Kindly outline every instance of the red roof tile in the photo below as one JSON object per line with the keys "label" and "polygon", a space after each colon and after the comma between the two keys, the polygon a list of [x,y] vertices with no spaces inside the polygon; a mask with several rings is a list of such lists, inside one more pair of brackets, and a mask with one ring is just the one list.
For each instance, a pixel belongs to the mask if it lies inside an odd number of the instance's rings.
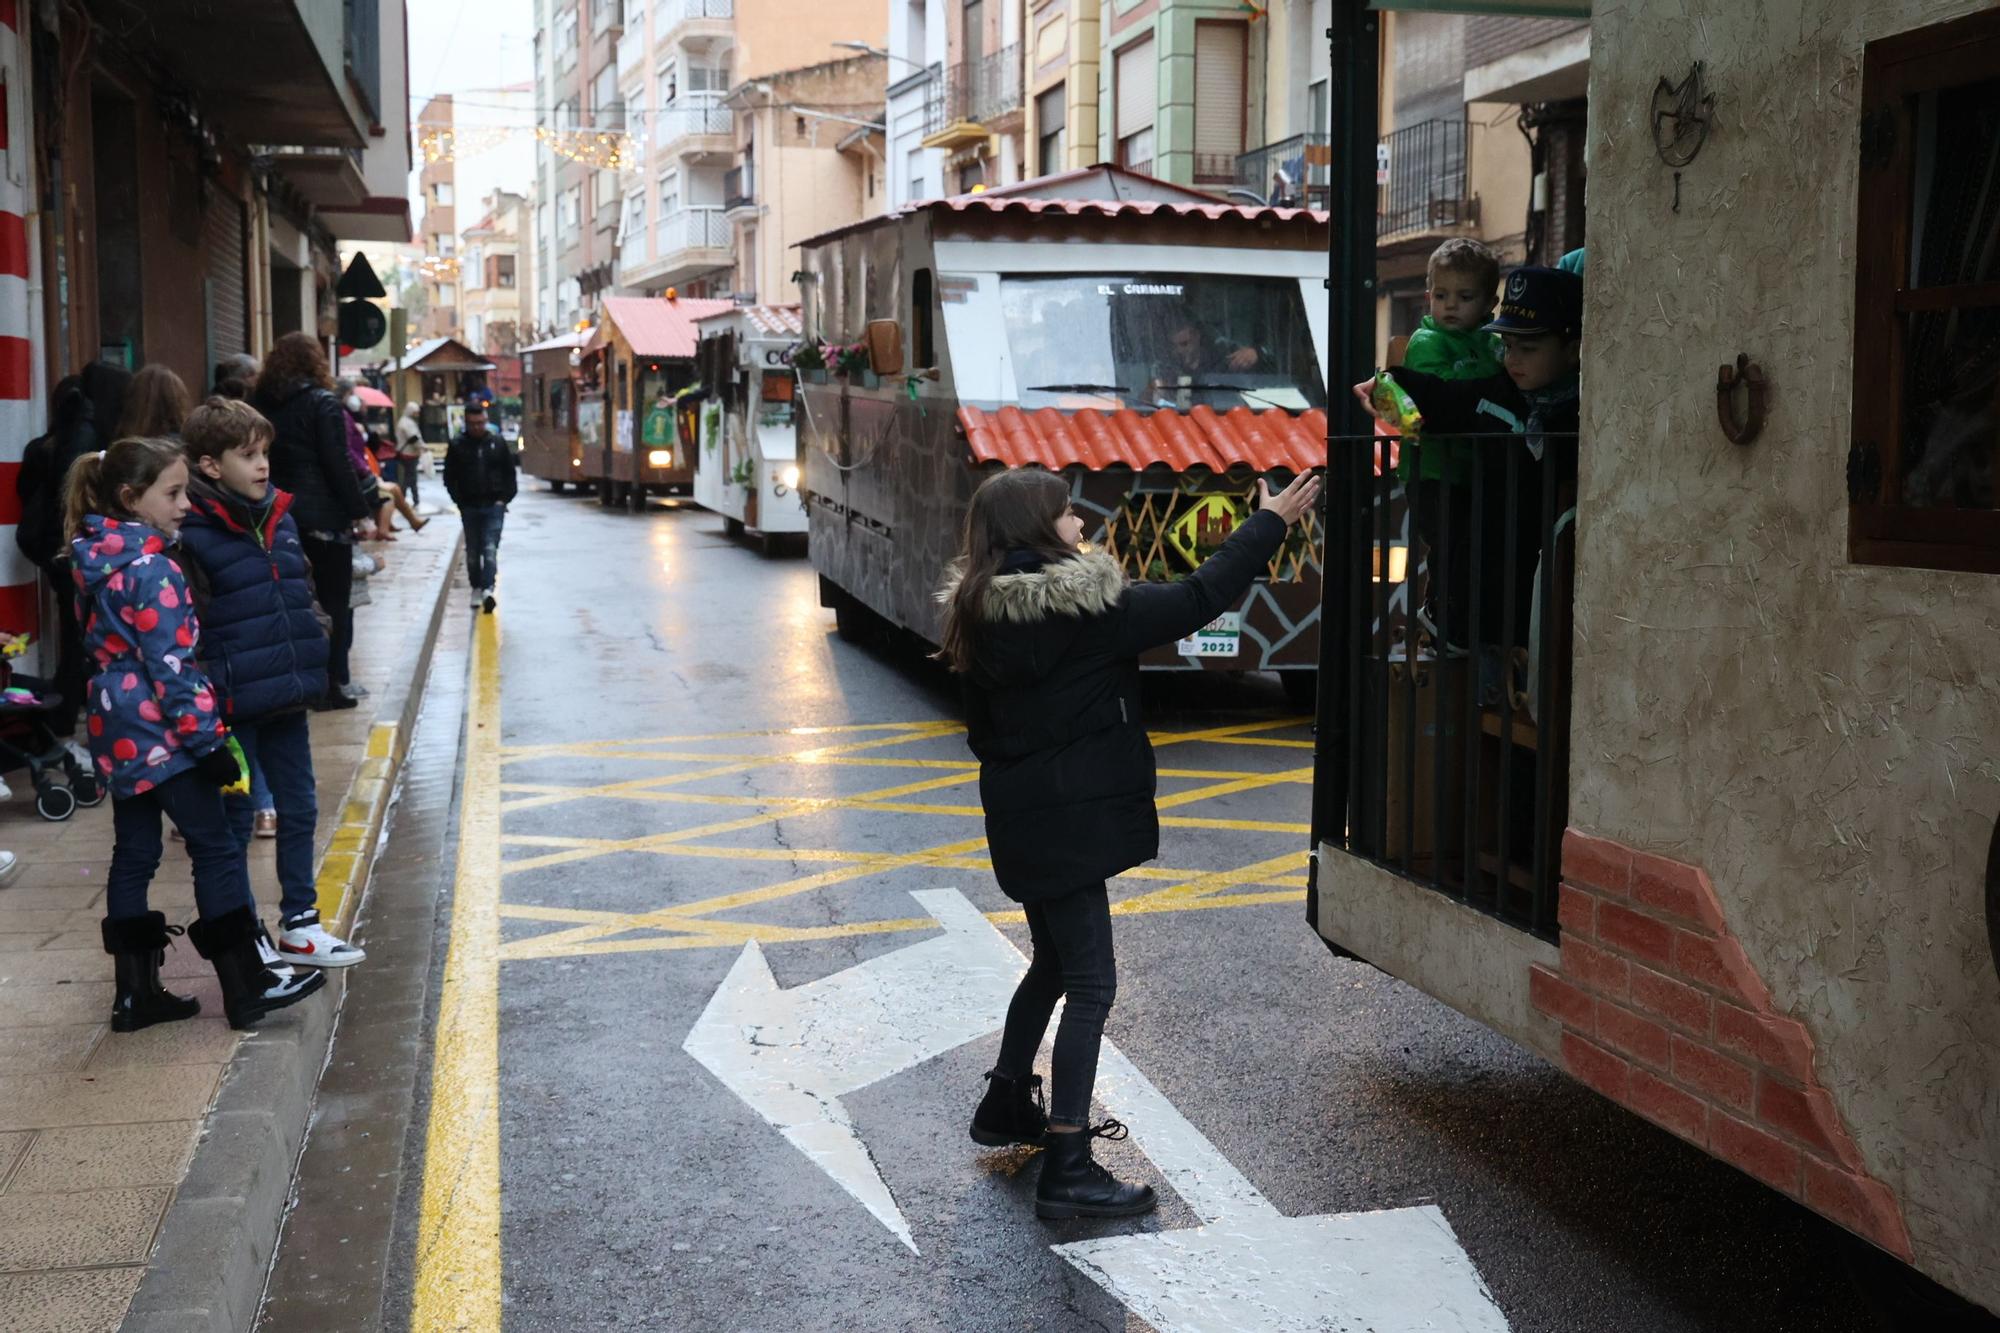
{"label": "red roof tile", "polygon": [[1008,405],[992,412],[963,406],[958,414],[975,460],[1017,466],[1036,464],[1055,470],[1079,465],[1094,472],[1117,464],[1139,469],[1159,463],[1181,472],[1199,466],[1218,473],[1240,464],[1260,472],[1281,468],[1296,472],[1324,466],[1326,460],[1327,416],[1317,408],[1297,415],[1276,408],[1260,412],[1240,406],[1223,415],[1203,405],[1184,413],[1163,409],[1146,415],[1129,409],[1107,412],[1087,408],[1068,413],[1052,407],[1029,411]]}
{"label": "red roof tile", "polygon": [[[694,357],[699,336],[694,321],[735,308],[732,300],[680,298],[671,302],[663,297],[603,297],[600,302],[605,319],[619,330],[636,356],[689,358]],[[602,327],[592,346],[605,342]]]}

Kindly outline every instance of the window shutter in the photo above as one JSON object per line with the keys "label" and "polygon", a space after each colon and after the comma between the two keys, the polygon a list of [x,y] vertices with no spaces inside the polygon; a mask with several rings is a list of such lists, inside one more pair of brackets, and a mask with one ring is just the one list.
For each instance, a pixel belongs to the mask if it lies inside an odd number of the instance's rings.
{"label": "window shutter", "polygon": [[248,352],[248,331],[244,212],[239,200],[209,183],[203,220],[203,245],[207,262],[207,331],[211,366],[225,354]]}
{"label": "window shutter", "polygon": [[1157,104],[1157,68],[1154,39],[1149,36],[1116,54],[1116,137],[1122,139],[1153,126]]}
{"label": "window shutter", "polygon": [[1235,157],[1244,151],[1245,90],[1244,85],[1246,49],[1244,24],[1234,22],[1203,22],[1196,24],[1195,152]]}

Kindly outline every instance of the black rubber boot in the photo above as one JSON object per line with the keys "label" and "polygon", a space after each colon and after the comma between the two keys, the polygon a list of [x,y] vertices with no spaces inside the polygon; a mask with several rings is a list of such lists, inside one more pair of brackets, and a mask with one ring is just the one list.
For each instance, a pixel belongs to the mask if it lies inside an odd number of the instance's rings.
{"label": "black rubber boot", "polygon": [[984,1076],[988,1083],[987,1091],[974,1114],[970,1134],[974,1142],[991,1147],[1010,1145],[1042,1146],[1047,1126],[1047,1119],[1041,1096],[1042,1079],[1035,1075],[1012,1079],[992,1070]]}
{"label": "black rubber boot", "polygon": [[198,919],[187,930],[200,955],[214,966],[221,985],[227,1018],[232,1029],[247,1029],[267,1013],[290,1005],[324,986],[326,976],[318,969],[303,969],[280,976],[265,965],[258,949],[259,925],[250,908],[238,908],[213,919]]}
{"label": "black rubber boot", "polygon": [[1152,1211],[1158,1201],[1151,1186],[1122,1183],[1091,1156],[1091,1140],[1100,1137],[1115,1141],[1126,1137],[1126,1127],[1114,1119],[1098,1126],[1074,1132],[1049,1132],[1046,1136],[1036,1196],[1036,1216],[1045,1219],[1130,1216]]}
{"label": "black rubber boot", "polygon": [[186,1019],[200,1013],[199,999],[176,995],[163,989],[159,973],[171,935],[182,933],[179,927],[169,928],[161,912],[154,911],[135,918],[103,919],[100,926],[105,951],[114,957],[116,984],[112,1026],[113,1032],[133,1032],[155,1024]]}

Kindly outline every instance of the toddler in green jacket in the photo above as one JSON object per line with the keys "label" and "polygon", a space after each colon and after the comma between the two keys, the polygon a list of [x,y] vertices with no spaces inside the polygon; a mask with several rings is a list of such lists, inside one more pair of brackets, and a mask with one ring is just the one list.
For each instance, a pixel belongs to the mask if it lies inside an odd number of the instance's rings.
{"label": "toddler in green jacket", "polygon": [[[1419,448],[1402,450],[1397,474],[1414,499],[1413,526],[1428,550],[1429,586],[1417,616],[1443,655],[1464,649],[1471,582],[1472,441],[1443,437],[1423,439]],[[1478,380],[1500,373],[1499,338],[1483,328],[1492,318],[1499,288],[1500,264],[1494,252],[1477,240],[1457,238],[1446,241],[1431,254],[1427,266],[1429,312],[1409,339],[1402,366],[1447,380]],[[1486,490],[1490,502],[1504,493],[1504,479],[1488,474]]]}

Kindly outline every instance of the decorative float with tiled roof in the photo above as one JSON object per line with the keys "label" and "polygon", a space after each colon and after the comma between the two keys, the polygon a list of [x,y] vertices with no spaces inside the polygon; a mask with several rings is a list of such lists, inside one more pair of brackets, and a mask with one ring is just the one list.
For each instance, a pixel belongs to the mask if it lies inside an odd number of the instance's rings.
{"label": "decorative float with tiled roof", "polygon": [[[1184,577],[1249,515],[1260,476],[1277,485],[1326,462],[1327,386],[1323,288],[1329,229],[1324,213],[1244,206],[1109,167],[1097,169],[918,205],[811,239],[803,247],[804,320],[797,419],[813,554],[823,596],[848,631],[887,620],[934,642],[940,629],[935,584],[956,547],[970,495],[993,470],[1043,467],[1067,477],[1089,541],[1116,556],[1134,581]],[[1319,524],[1308,518],[1241,604],[1204,633],[1146,656],[1152,669],[1279,670],[1309,689],[1320,601]]]}

